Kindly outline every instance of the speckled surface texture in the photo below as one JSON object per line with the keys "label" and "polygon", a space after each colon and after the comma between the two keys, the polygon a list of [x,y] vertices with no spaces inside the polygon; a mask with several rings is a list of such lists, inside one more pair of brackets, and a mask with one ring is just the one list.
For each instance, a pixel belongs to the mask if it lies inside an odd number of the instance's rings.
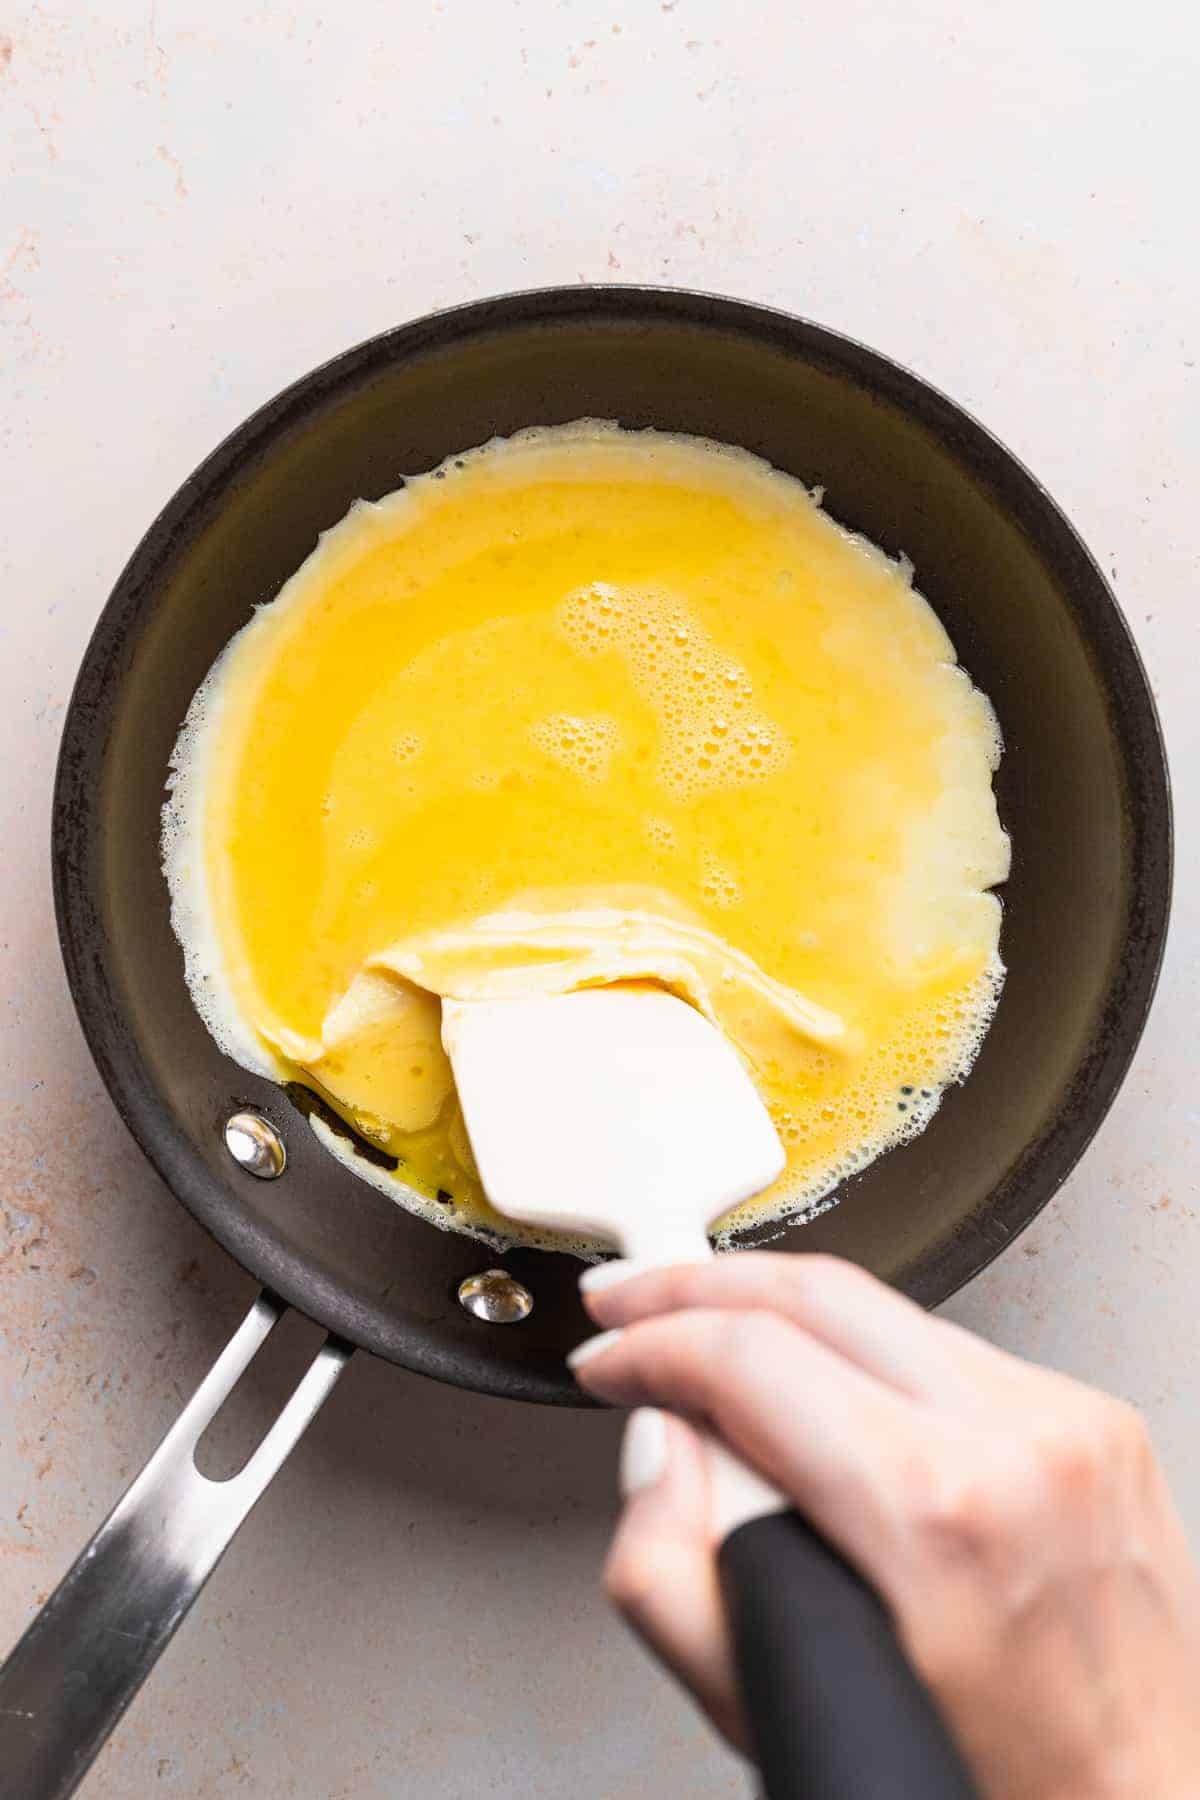
{"label": "speckled surface texture", "polygon": [[[940,0],[735,8],[716,0],[315,5],[315,0],[55,6],[11,7],[0,25],[0,741],[3,1138],[0,1142],[0,1645],[11,1641],[144,1458],[249,1303],[252,1285],[200,1233],[145,1168],[102,1093],[69,1006],[53,931],[45,841],[54,752],[73,673],[97,610],[141,530],[193,465],[261,400],[319,360],[405,317],[493,290],[580,278],[691,283],[783,305],[870,341],[955,395],[1038,471],[1111,572],[1151,670],[1173,757],[1180,847],[1174,928],[1160,997],[1130,1081],[1082,1167],[1041,1220],[950,1309],[1001,1342],[1118,1389],[1145,1408],[1191,1523],[1200,1526],[1200,1461],[1195,1446],[1198,1104],[1192,1087],[1197,1014],[1195,481],[1200,468],[1193,184],[1198,27],[1172,0],[966,8]],[[368,1796],[744,1796],[747,1779],[608,1617],[596,1584],[612,1510],[614,1419],[536,1411],[447,1391],[360,1358],[234,1547],[83,1789],[90,1799]],[[268,1415],[273,1383],[265,1370],[242,1400],[243,1425]]]}

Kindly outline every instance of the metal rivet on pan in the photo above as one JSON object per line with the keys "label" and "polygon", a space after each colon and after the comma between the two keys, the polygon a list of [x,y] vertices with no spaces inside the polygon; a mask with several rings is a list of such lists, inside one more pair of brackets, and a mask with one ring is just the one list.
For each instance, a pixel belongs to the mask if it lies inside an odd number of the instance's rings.
{"label": "metal rivet on pan", "polygon": [[533,1297],[527,1289],[505,1270],[494,1268],[464,1279],[457,1289],[459,1302],[473,1316],[492,1323],[513,1323],[526,1319],[533,1309]]}
{"label": "metal rivet on pan", "polygon": [[274,1179],[283,1173],[287,1161],[286,1147],[280,1135],[266,1119],[251,1111],[240,1111],[230,1116],[224,1127],[225,1144],[231,1156],[245,1170],[261,1179]]}

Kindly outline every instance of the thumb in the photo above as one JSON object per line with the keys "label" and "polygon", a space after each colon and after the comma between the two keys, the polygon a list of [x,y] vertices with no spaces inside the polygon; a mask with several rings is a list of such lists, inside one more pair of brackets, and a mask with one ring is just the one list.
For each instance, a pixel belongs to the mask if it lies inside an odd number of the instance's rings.
{"label": "thumb", "polygon": [[642,1408],[631,1415],[622,1452],[621,1479],[625,1503],[606,1568],[606,1590],[631,1627],[663,1663],[688,1688],[719,1730],[741,1751],[747,1748],[715,1560],[718,1540],[713,1518],[710,1476],[704,1443],[684,1421],[654,1409]]}

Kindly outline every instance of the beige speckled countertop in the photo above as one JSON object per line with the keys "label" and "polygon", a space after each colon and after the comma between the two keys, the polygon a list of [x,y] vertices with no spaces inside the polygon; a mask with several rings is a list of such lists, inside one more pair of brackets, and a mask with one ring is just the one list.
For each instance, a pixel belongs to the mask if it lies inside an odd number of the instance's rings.
{"label": "beige speckled countertop", "polygon": [[[1119,1389],[1146,1408],[1191,1522],[1200,1526],[1194,1392],[1200,1368],[1196,1027],[1198,1004],[1196,830],[1200,389],[1194,189],[1199,27],[1179,0],[1015,0],[997,9],[934,0],[736,7],[718,0],[343,0],[109,0],[95,7],[17,3],[0,24],[0,567],[0,938],[3,942],[0,1305],[0,1645],[11,1641],[168,1423],[245,1307],[252,1287],[150,1176],[103,1095],[72,1015],[54,941],[46,852],[49,787],[63,706],[90,626],[129,550],[162,502],[208,449],[272,391],[346,345],[431,307],[505,288],[579,279],[650,280],[713,287],[793,308],[877,345],[960,398],[1037,470],[1110,569],[1148,661],[1173,752],[1181,848],[1174,928],[1161,995],[1133,1074],[1082,1168],[1040,1220],[951,1310],[1008,1345]],[[745,1794],[746,1778],[607,1615],[596,1581],[612,1510],[613,1419],[537,1412],[444,1390],[360,1358],[218,1572],[84,1788],[91,1800],[408,1796],[710,1797]]]}

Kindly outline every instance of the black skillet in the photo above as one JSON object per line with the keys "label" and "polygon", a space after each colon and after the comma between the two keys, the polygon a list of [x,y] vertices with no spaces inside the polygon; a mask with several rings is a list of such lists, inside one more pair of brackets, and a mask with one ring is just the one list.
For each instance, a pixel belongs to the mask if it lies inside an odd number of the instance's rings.
{"label": "black skillet", "polygon": [[[573,1259],[530,1252],[505,1254],[417,1221],[334,1162],[283,1092],[226,1061],[199,1022],[185,986],[158,860],[158,825],[168,756],[190,697],[218,651],[359,496],[380,497],[402,477],[501,432],[588,415],[700,434],[744,446],[824,490],[830,513],[893,553],[905,553],[973,677],[996,704],[1007,746],[997,788],[1015,859],[1004,894],[1007,988],[975,1071],[917,1142],[869,1167],[828,1214],[786,1235],[784,1247],[844,1254],[933,1305],[977,1272],[1032,1219],[1071,1170],[1109,1106],[1138,1041],[1157,976],[1169,904],[1172,829],[1164,753],[1148,684],[1123,619],[1096,564],[1045,491],[990,435],[943,396],[870,350],[799,319],[726,299],[666,290],[580,287],[506,296],[422,319],[351,350],[273,399],[211,455],[160,514],[120,579],[88,647],[65,725],[54,805],[53,858],[59,929],[72,992],[93,1054],[120,1114],[178,1198],[263,1285],[265,1293],[170,1435],[0,1671],[0,1792],[28,1800],[70,1793],[245,1515],[357,1345],[420,1373],[510,1398],[579,1404],[563,1354],[586,1333]],[[220,1487],[195,1472],[191,1447],[276,1317],[290,1304],[328,1328],[331,1337],[251,1464]],[[533,1315],[510,1329],[471,1317],[456,1300],[460,1281],[491,1263],[512,1271],[534,1295]],[[243,1105],[272,1120],[288,1146],[283,1177],[257,1181],[229,1158],[222,1126]],[[810,1733],[839,1710],[838,1680],[797,1706],[785,1646],[757,1661],[775,1716],[795,1715]],[[964,1792],[948,1762],[943,1776],[869,1787],[872,1794]],[[804,1613],[811,1591],[782,1619],[750,1618],[751,1651]],[[792,1782],[764,1743],[773,1793],[823,1792]],[[414,845],[413,880],[437,880]]]}

